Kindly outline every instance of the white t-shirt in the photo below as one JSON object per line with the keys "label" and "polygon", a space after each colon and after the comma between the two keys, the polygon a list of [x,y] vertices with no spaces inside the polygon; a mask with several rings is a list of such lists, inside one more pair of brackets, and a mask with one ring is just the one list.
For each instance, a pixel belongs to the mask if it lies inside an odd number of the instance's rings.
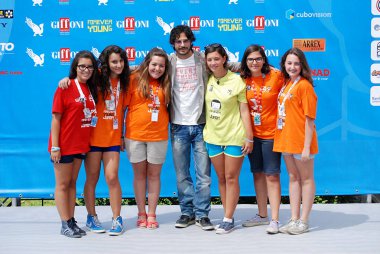
{"label": "white t-shirt", "polygon": [[198,79],[194,57],[193,55],[186,59],[181,59],[177,58],[176,70],[175,77],[175,81],[173,85],[172,102],[171,112],[172,116],[171,119],[172,123],[182,125],[197,125],[197,121],[199,116],[203,109],[199,109],[199,89],[203,89],[203,84],[200,84],[201,80]]}

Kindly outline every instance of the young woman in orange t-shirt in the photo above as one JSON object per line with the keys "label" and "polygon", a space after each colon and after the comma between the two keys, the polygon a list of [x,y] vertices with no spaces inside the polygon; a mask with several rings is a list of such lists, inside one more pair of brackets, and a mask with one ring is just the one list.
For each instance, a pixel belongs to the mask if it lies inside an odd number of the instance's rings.
{"label": "young woman in orange t-shirt", "polygon": [[[160,177],[162,166],[165,160],[168,142],[168,131],[169,117],[167,107],[170,101],[170,81],[169,62],[166,52],[158,48],[153,48],[145,58],[143,62],[135,72],[131,75],[131,82],[125,104],[128,109],[126,120],[125,144],[128,157],[132,165],[134,173],[134,187],[135,197],[138,209],[138,214],[137,227],[144,228],[154,229],[158,228],[158,223],[156,219],[156,211],[160,190]],[[148,192],[148,215],[145,207],[147,190]]]}
{"label": "young woman in orange t-shirt", "polygon": [[[278,99],[278,109],[277,128],[275,136],[274,151],[282,152],[289,175],[289,192],[291,211],[291,217],[287,224],[281,227],[279,231],[283,233],[300,234],[309,231],[308,221],[314,200],[315,194],[314,167],[314,156],[318,151],[316,131],[315,123],[317,103],[317,97],[314,90],[311,72],[304,53],[299,48],[292,48],[285,53],[281,60],[281,70],[285,78],[285,84],[281,90]],[[302,214],[301,211],[301,200],[302,202]]]}
{"label": "young woman in orange t-shirt", "polygon": [[[253,152],[248,155],[250,162],[252,172],[254,176],[254,184],[258,207],[258,212],[255,217],[243,223],[243,226],[247,227],[270,224],[266,229],[267,233],[274,234],[278,233],[279,225],[279,210],[281,199],[280,176],[281,153],[273,152],[274,135],[276,128],[277,104],[277,98],[283,84],[283,77],[280,71],[275,69],[270,66],[268,60],[262,47],[258,45],[249,45],[245,51],[241,63],[241,76],[245,81],[247,86],[246,93],[251,115],[254,140]],[[269,221],[267,212],[267,201],[268,197],[271,209],[271,221]]]}

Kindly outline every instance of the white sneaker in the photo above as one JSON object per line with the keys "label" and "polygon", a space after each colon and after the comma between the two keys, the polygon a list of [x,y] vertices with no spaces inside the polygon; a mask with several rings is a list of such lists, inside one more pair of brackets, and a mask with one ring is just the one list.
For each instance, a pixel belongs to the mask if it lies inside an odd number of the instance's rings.
{"label": "white sneaker", "polygon": [[246,221],[241,225],[244,227],[250,227],[262,225],[267,225],[269,224],[269,220],[268,217],[266,217],[262,218],[260,215],[256,214],[252,219]]}
{"label": "white sneaker", "polygon": [[295,225],[297,221],[295,220],[290,219],[287,223],[279,228],[279,232],[282,233],[288,233],[288,229],[294,225]]}
{"label": "white sneaker", "polygon": [[270,224],[269,225],[266,230],[267,233],[270,234],[275,234],[279,233],[279,222],[274,220],[271,220]]}

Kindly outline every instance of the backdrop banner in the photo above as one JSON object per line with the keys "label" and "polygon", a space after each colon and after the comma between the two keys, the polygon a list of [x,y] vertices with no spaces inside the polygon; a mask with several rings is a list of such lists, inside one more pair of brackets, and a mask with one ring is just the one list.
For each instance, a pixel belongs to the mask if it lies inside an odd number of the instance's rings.
{"label": "backdrop banner", "polygon": [[[137,0],[20,0],[0,1],[0,108],[1,112],[0,129],[0,197],[50,198],[54,196],[54,172],[47,148],[50,129],[52,100],[59,80],[68,75],[70,63],[78,51],[85,49],[92,51],[97,58],[106,45],[115,44],[126,49],[130,65],[138,65],[150,49],[157,46],[169,53],[174,51],[168,40],[171,29],[178,24],[189,24],[195,35],[194,49],[202,52],[207,44],[218,42],[224,45],[232,62],[240,61],[246,47],[251,44],[259,44],[264,47],[270,63],[278,69],[281,56],[291,47],[299,47],[304,51],[311,67],[318,97],[318,107],[316,123],[319,143],[319,152],[315,160],[315,172],[317,195],[335,195],[380,193],[380,27],[380,0],[304,0]],[[176,180],[170,144],[166,161],[163,167],[161,196],[176,196]],[[133,171],[125,153],[122,152],[119,172],[123,197],[133,197]],[[240,177],[241,195],[254,195],[253,178],[249,168],[249,161],[245,159]],[[108,189],[102,173],[96,191],[97,197],[108,197]],[[288,195],[288,178],[284,161],[282,163],[281,182],[283,195]],[[85,178],[84,168],[82,168],[77,182],[78,196],[82,195]],[[217,177],[212,170],[212,195],[218,196]]]}

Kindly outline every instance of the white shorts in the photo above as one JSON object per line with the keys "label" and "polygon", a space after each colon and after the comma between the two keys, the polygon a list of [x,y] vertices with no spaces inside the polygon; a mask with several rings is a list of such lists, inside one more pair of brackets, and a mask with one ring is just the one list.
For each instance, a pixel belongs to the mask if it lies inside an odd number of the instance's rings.
{"label": "white shorts", "polygon": [[152,164],[163,164],[165,160],[166,156],[167,148],[168,144],[168,140],[165,141],[149,142],[138,141],[129,139],[125,139],[125,146],[127,153],[128,158],[131,163],[136,163],[141,162],[146,160]]}

